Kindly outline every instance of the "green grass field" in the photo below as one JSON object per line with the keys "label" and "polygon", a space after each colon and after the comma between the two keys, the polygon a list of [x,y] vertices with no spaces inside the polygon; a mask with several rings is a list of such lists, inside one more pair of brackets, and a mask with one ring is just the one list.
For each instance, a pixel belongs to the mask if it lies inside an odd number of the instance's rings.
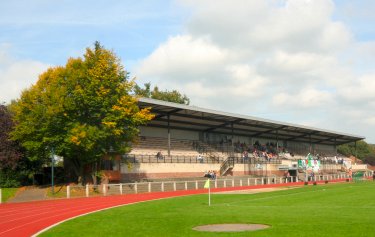
{"label": "green grass field", "polygon": [[[99,212],[71,220],[57,226],[42,234],[41,236],[161,236],[269,236],[299,236],[357,236],[375,236],[375,182],[364,182],[360,183],[347,183],[310,186],[267,193],[249,194],[215,194],[211,196],[212,205],[208,208],[208,195],[197,195],[153,201],[126,206]],[[271,226],[271,228],[252,232],[220,233],[200,232],[192,230],[194,226],[221,223],[263,223]]]}
{"label": "green grass field", "polygon": [[10,198],[14,196],[15,196],[16,192],[17,192],[18,188],[3,188],[2,191],[2,202],[5,202]]}

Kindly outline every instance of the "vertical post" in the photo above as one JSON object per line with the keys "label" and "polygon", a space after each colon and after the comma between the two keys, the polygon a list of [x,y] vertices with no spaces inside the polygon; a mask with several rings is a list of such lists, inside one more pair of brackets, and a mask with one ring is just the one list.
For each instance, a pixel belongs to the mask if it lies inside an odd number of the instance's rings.
{"label": "vertical post", "polygon": [[0,205],[2,202],[2,189],[0,187]]}
{"label": "vertical post", "polygon": [[224,180],[224,189],[226,186],[226,180]]}
{"label": "vertical post", "polygon": [[148,191],[150,194],[151,190],[151,182],[149,182],[148,185]]}
{"label": "vertical post", "polygon": [[168,113],[167,117],[168,129],[168,157],[170,157],[171,140],[170,139],[170,116]]}
{"label": "vertical post", "polygon": [[161,182],[161,191],[164,192],[164,182]]}
{"label": "vertical post", "polygon": [[195,182],[196,189],[198,189],[198,181]]}
{"label": "vertical post", "polygon": [[233,154],[234,152],[234,140],[233,142],[234,138],[234,131],[233,122],[231,122],[231,136],[232,150]]}
{"label": "vertical post", "polygon": [[120,193],[122,196],[123,192],[123,187],[121,182],[120,184]]}
{"label": "vertical post", "polygon": [[69,200],[70,196],[70,185],[67,185],[67,197]]}
{"label": "vertical post", "polygon": [[187,190],[187,181],[185,181],[185,190]]}
{"label": "vertical post", "polygon": [[234,179],[232,179],[232,187],[234,187]]}
{"label": "vertical post", "polygon": [[248,183],[247,181],[248,186],[250,186],[250,178],[247,179]]}
{"label": "vertical post", "polygon": [[138,192],[138,187],[137,183],[135,183],[134,190],[137,195]]}
{"label": "vertical post", "polygon": [[240,179],[240,186],[243,186],[242,181],[242,179]]}
{"label": "vertical post", "polygon": [[106,196],[106,184],[103,184],[103,195]]}
{"label": "vertical post", "polygon": [[[85,188],[87,189],[85,189],[86,197],[89,197],[89,187],[87,183]],[[103,191],[104,193],[104,189],[103,187]]]}
{"label": "vertical post", "polygon": [[217,188],[217,180],[215,178],[215,188]]}
{"label": "vertical post", "polygon": [[52,147],[51,152],[51,190],[53,196],[54,194],[54,150]]}
{"label": "vertical post", "polygon": [[210,192],[210,185],[208,189],[209,193],[209,207],[211,204],[211,200],[210,195],[211,197]]}
{"label": "vertical post", "polygon": [[174,184],[174,191],[176,191],[176,182],[172,183]]}
{"label": "vertical post", "polygon": [[278,156],[279,154],[279,147],[278,134],[278,130],[276,130],[276,146],[277,150],[276,148],[277,153],[277,157],[280,157]]}

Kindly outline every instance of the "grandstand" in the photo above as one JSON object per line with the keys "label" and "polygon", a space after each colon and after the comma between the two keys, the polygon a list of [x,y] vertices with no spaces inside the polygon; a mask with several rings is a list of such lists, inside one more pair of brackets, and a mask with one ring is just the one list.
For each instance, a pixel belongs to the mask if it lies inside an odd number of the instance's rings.
{"label": "grandstand", "polygon": [[[337,145],[355,142],[364,139],[364,137],[308,127],[247,116],[217,111],[191,106],[144,98],[140,98],[139,103],[140,108],[150,107],[156,117],[145,126],[140,127],[140,136],[132,145],[132,150],[113,163],[111,172],[118,172],[119,181],[134,181],[177,178],[193,178],[202,177],[205,171],[214,171],[220,176],[282,176],[288,171],[292,176],[303,177],[309,171],[298,166],[298,160],[305,159],[306,155],[311,154],[312,159],[319,160],[320,167],[318,172],[322,174],[346,172],[350,169],[356,169],[355,165],[350,163],[350,159],[337,154]],[[367,169],[362,166],[357,169]]]}

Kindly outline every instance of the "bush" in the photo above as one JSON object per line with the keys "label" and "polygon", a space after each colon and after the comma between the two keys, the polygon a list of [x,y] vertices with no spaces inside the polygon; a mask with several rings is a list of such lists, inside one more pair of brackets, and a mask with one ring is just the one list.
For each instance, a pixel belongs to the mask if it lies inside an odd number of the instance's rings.
{"label": "bush", "polygon": [[0,187],[7,188],[18,187],[20,186],[20,182],[18,180],[19,178],[17,174],[12,172],[8,172],[0,171]]}
{"label": "bush", "polygon": [[30,182],[29,183],[30,180],[26,172],[22,171],[4,170],[0,170],[0,187],[5,188],[11,188],[20,187],[18,186],[29,184]]}
{"label": "bush", "polygon": [[308,182],[304,182],[304,185],[308,185]]}

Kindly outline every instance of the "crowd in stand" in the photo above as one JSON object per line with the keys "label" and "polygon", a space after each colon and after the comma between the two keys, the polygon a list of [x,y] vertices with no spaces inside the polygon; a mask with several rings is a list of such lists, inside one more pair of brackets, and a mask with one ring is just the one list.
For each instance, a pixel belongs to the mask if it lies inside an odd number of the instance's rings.
{"label": "crowd in stand", "polygon": [[204,177],[209,178],[213,180],[215,180],[217,176],[215,171],[211,170],[209,171],[205,171],[204,176]]}

